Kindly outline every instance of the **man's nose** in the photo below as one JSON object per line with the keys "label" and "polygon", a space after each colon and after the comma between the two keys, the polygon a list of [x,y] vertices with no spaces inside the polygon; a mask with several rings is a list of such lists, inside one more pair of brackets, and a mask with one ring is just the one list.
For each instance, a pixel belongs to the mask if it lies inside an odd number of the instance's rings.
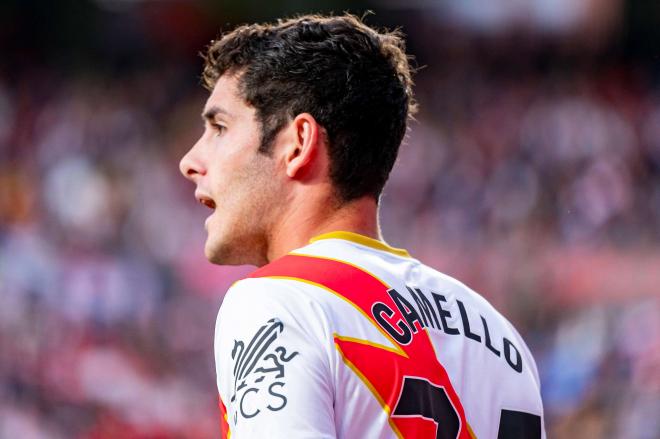
{"label": "man's nose", "polygon": [[179,164],[180,171],[184,177],[194,182],[196,177],[200,176],[205,174],[205,168],[202,162],[198,156],[197,143],[184,155]]}

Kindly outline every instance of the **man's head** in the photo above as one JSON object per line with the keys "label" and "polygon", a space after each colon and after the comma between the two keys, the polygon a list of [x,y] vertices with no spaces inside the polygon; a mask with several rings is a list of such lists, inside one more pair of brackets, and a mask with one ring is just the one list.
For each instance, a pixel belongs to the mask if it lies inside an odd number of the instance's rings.
{"label": "man's head", "polygon": [[[205,55],[204,84],[212,92],[205,109],[206,129],[202,137],[181,162],[181,172],[198,184],[198,198],[219,209],[206,221],[209,234],[205,252],[211,261],[221,263],[242,263],[246,259],[238,247],[262,247],[266,245],[270,226],[284,210],[292,184],[304,182],[308,166],[323,174],[337,206],[365,197],[378,199],[394,163],[405,132],[408,118],[414,108],[409,65],[400,36],[395,33],[380,33],[366,26],[356,16],[344,15],[336,17],[304,16],[267,25],[244,25],[212,42]],[[293,170],[281,160],[293,143],[312,142],[313,150],[322,150],[324,157],[305,156]]]}

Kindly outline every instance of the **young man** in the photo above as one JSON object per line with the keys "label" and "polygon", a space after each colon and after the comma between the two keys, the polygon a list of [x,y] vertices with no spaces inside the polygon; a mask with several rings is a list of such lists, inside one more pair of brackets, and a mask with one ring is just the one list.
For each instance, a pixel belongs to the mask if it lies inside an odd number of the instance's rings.
{"label": "young man", "polygon": [[208,234],[204,253],[215,264],[252,264],[262,267],[230,288],[219,312],[214,338],[223,436],[265,438],[410,438],[544,438],[538,375],[533,358],[519,334],[486,300],[459,282],[422,264],[403,250],[390,247],[381,238],[377,222],[378,199],[394,163],[414,105],[408,60],[399,34],[376,32],[351,15],[331,17],[305,16],[268,25],[241,26],[211,44],[205,57],[204,80],[211,93],[204,110],[205,132],[180,163],[181,172],[196,184],[195,198],[213,210],[205,223]]}

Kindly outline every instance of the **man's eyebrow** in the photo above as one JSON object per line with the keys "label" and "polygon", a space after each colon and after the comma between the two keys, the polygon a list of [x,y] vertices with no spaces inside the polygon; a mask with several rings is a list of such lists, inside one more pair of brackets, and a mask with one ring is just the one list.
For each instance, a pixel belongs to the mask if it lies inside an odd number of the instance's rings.
{"label": "man's eyebrow", "polygon": [[214,120],[215,116],[218,114],[223,114],[231,117],[231,114],[229,112],[222,108],[217,106],[213,106],[204,111],[204,112],[201,116],[203,120],[207,120],[211,121]]}

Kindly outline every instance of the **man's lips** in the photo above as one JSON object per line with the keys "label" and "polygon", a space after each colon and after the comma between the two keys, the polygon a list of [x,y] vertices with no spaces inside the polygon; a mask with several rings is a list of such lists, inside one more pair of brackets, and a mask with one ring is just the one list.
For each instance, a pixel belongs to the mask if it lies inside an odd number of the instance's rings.
{"label": "man's lips", "polygon": [[216,204],[212,198],[209,195],[202,191],[196,189],[195,194],[195,198],[202,204],[211,209],[215,209],[216,208]]}

